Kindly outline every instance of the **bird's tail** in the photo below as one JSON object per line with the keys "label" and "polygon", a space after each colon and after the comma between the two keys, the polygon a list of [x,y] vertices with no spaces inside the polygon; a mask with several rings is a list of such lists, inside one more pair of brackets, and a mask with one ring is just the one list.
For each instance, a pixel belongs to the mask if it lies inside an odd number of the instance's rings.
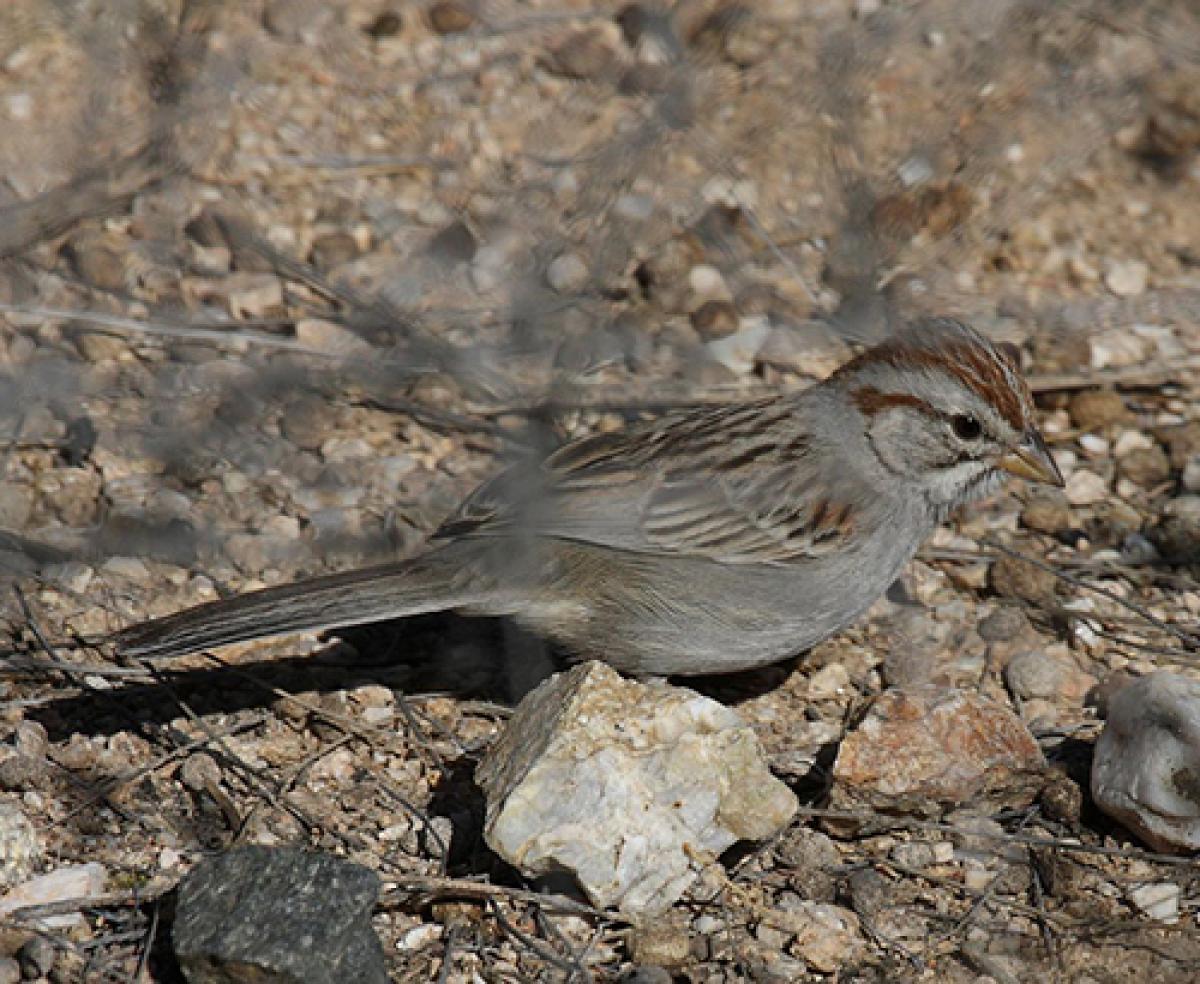
{"label": "bird's tail", "polygon": [[487,603],[493,593],[470,560],[458,557],[453,544],[414,559],[323,576],[199,605],[172,615],[132,625],[113,637],[119,651],[129,656],[150,657],[187,654],[212,647],[297,632],[318,631]]}

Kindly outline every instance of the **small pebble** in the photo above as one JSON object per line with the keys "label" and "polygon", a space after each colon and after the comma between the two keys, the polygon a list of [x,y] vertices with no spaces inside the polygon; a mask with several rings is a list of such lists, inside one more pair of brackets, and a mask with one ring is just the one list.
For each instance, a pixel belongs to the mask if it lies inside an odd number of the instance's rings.
{"label": "small pebble", "polygon": [[1200,493],[1200,455],[1191,459],[1184,465],[1181,475],[1181,484],[1186,491],[1196,493]]}
{"label": "small pebble", "polygon": [[1082,390],[1073,395],[1068,404],[1068,412],[1074,426],[1084,430],[1098,429],[1128,419],[1130,415],[1120,394],[1110,390]]}
{"label": "small pebble", "polygon": [[553,73],[572,79],[584,80],[604,78],[613,72],[617,63],[615,47],[616,25],[601,25],[582,29],[570,35],[552,49],[544,62],[544,66]]}
{"label": "small pebble", "polygon": [[19,530],[26,527],[32,514],[35,502],[34,490],[26,484],[3,480],[0,484],[0,527]]}
{"label": "small pebble", "polygon": [[1021,599],[1036,604],[1048,604],[1054,601],[1057,584],[1057,578],[1053,572],[1022,558],[1005,554],[998,557],[992,565],[989,575],[990,586],[1001,597]]}
{"label": "small pebble", "polygon": [[689,287],[695,294],[706,297],[728,298],[729,294],[728,288],[722,273],[716,267],[706,264],[700,264],[693,267],[688,273]]}
{"label": "small pebble", "polygon": [[1109,494],[1109,485],[1100,475],[1087,470],[1081,469],[1072,473],[1068,479],[1064,493],[1067,500],[1070,504],[1078,506],[1091,505],[1105,500]]}
{"label": "small pebble", "polygon": [[1128,428],[1121,431],[1111,448],[1114,457],[1120,458],[1132,452],[1142,450],[1149,450],[1156,446],[1153,440],[1141,431],[1132,428]]}
{"label": "small pebble", "polygon": [[1139,260],[1116,261],[1109,265],[1104,276],[1105,286],[1117,297],[1135,297],[1145,292],[1148,279],[1148,266]]}
{"label": "small pebble", "polygon": [[103,564],[101,569],[104,574],[122,578],[130,581],[141,582],[148,580],[149,572],[145,564],[141,559],[134,557],[115,556],[110,558]]}
{"label": "small pebble", "polygon": [[1025,700],[1037,698],[1053,698],[1059,695],[1067,679],[1069,668],[1047,654],[1037,651],[1026,651],[1015,655],[1006,666],[1004,671],[1005,681],[1012,693]]}
{"label": "small pebble", "polygon": [[1000,605],[980,621],[977,630],[980,637],[989,642],[1001,642],[1013,639],[1026,629],[1029,624],[1028,618],[1020,608],[1013,605]]}
{"label": "small pebble", "polygon": [[1102,459],[1108,457],[1110,450],[1110,445],[1108,441],[1096,434],[1088,433],[1079,436],[1079,444],[1085,455],[1092,459]]}
{"label": "small pebble", "polygon": [[1145,361],[1148,347],[1145,340],[1129,332],[1127,328],[1121,327],[1106,330],[1092,336],[1088,341],[1090,352],[1090,364],[1093,369],[1116,368],[1134,365]]}
{"label": "small pebble", "polygon": [[1143,884],[1129,892],[1129,896],[1134,905],[1145,915],[1167,924],[1178,923],[1181,891],[1178,884],[1167,882]]}
{"label": "small pebble", "polygon": [[810,699],[815,700],[832,699],[846,692],[850,685],[850,677],[849,672],[844,665],[839,662],[834,662],[823,667],[810,678],[808,686],[808,695]]}
{"label": "small pebble", "polygon": [[442,937],[444,929],[440,924],[430,922],[418,925],[404,932],[396,942],[396,949],[401,952],[410,953],[423,950],[438,942]]}
{"label": "small pebble", "polygon": [[1049,535],[1056,535],[1071,528],[1071,519],[1069,505],[1061,493],[1053,493],[1036,494],[1027,502],[1020,514],[1021,522],[1026,528]]}
{"label": "small pebble", "polygon": [[588,268],[583,259],[576,254],[567,253],[559,256],[550,263],[546,274],[547,282],[552,289],[561,293],[567,293],[579,290],[588,282]]}
{"label": "small pebble", "polygon": [[687,929],[679,920],[666,916],[646,923],[633,931],[628,938],[630,954],[635,963],[665,968],[681,967],[690,959],[690,944]]}
{"label": "small pebble", "polygon": [[457,33],[468,30],[475,23],[475,15],[467,4],[454,0],[439,0],[428,9],[428,16],[431,27],[439,34],[448,34]]}
{"label": "small pebble", "polygon": [[403,28],[403,21],[399,13],[393,10],[384,10],[365,29],[367,34],[376,39],[387,38],[397,35]]}
{"label": "small pebble", "polygon": [[1165,451],[1156,444],[1149,447],[1130,451],[1118,459],[1118,475],[1143,488],[1147,488],[1163,482],[1169,478],[1171,467]]}
{"label": "small pebble", "polygon": [[753,369],[757,353],[771,330],[766,318],[744,318],[738,331],[724,337],[707,342],[707,348],[713,360],[737,375],[745,375]]}
{"label": "small pebble", "polygon": [[736,310],[730,302],[722,300],[708,300],[690,314],[691,323],[703,340],[708,341],[733,334],[738,329],[739,321]]}
{"label": "small pebble", "polygon": [[920,869],[932,866],[935,861],[933,846],[925,842],[900,842],[891,849],[890,856],[896,863],[909,868]]}

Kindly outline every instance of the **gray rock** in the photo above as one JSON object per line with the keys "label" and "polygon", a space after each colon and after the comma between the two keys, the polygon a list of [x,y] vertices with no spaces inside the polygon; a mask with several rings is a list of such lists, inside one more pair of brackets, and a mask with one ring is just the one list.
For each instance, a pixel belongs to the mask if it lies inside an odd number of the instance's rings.
{"label": "gray rock", "polygon": [[237,849],[204,861],[181,883],[173,937],[174,951],[190,984],[218,984],[304,981],[308,984],[338,984],[345,981],[384,984],[388,981],[382,948],[369,919],[379,891],[379,879],[370,869],[327,855],[293,849],[274,849],[255,846]]}
{"label": "gray rock", "polygon": [[605,78],[613,73],[618,63],[615,47],[615,27],[606,24],[587,27],[569,35],[553,47],[543,62],[548,71],[567,78],[581,80]]}
{"label": "gray rock", "polygon": [[75,235],[64,247],[64,252],[72,268],[78,277],[92,286],[105,290],[124,290],[127,286],[127,273],[130,245],[128,238],[116,234],[85,230]]}
{"label": "gray rock", "polygon": [[804,826],[797,826],[788,831],[778,842],[775,851],[778,864],[787,871],[789,885],[808,901],[833,902],[837,894],[838,870],[842,864],[842,857],[832,839],[820,832]]}
{"label": "gray rock", "polygon": [[1016,654],[1008,663],[1004,670],[1005,682],[1012,693],[1024,700],[1040,698],[1054,699],[1064,689],[1074,668],[1065,660],[1040,651],[1032,650]]}
{"label": "gray rock", "polygon": [[1147,531],[1148,539],[1170,563],[1191,564],[1200,562],[1200,495],[1187,494],[1168,501],[1162,508],[1162,516]]}
{"label": "gray rock", "polygon": [[34,936],[25,943],[20,949],[17,956],[23,977],[27,979],[35,979],[48,976],[54,968],[56,956],[56,949],[54,943],[44,936]]}
{"label": "gray rock", "polygon": [[978,626],[978,633],[986,642],[1004,642],[1014,639],[1029,627],[1029,621],[1022,609],[1014,605],[1001,605],[981,620]]}
{"label": "gray rock", "polygon": [[1096,744],[1091,773],[1092,794],[1098,806],[1156,850],[1185,852],[1200,850],[1200,682],[1175,674],[1159,673],[1135,680],[1109,699],[1105,728]]}
{"label": "gray rock", "polygon": [[20,530],[26,527],[32,514],[34,506],[34,493],[32,488],[22,483],[3,481],[0,485],[0,527],[7,529]]}
{"label": "gray rock", "polygon": [[570,873],[597,906],[615,906],[630,917],[664,911],[685,891],[710,858],[740,839],[764,839],[788,823],[797,807],[793,793],[769,773],[758,740],[732,709],[679,687],[625,680],[609,667],[592,662],[551,678],[523,699],[506,730],[481,763],[476,776],[487,797],[485,839],[497,853],[529,875]]}

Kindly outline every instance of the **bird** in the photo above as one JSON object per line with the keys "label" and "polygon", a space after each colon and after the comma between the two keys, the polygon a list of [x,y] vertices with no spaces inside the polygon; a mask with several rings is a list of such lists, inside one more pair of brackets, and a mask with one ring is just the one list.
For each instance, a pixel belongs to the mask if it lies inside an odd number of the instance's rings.
{"label": "bird", "polygon": [[745,402],[680,410],[572,440],[540,459],[518,463],[480,485],[434,533],[426,551],[410,558],[262,589],[132,625],[115,635],[117,651],[135,659],[183,654],[288,633],[329,630],[435,612],[508,617],[575,659],[597,659],[633,676],[698,676],[748,670],[791,658],[852,624],[887,590],[927,537],[957,509],[990,494],[1009,476],[1061,486],[1064,480],[1036,424],[1035,406],[1014,345],[993,342],[963,321],[928,317],[868,348],[809,389]]}

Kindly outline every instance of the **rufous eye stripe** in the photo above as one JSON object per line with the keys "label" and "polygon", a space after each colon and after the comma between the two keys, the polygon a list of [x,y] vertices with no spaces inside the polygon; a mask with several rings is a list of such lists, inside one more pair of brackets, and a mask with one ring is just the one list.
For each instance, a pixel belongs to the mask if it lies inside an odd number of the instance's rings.
{"label": "rufous eye stripe", "polygon": [[899,407],[908,407],[916,409],[932,417],[939,416],[934,407],[926,401],[912,394],[900,392],[885,392],[869,385],[851,390],[851,397],[860,410],[866,415],[872,415],[887,409]]}

